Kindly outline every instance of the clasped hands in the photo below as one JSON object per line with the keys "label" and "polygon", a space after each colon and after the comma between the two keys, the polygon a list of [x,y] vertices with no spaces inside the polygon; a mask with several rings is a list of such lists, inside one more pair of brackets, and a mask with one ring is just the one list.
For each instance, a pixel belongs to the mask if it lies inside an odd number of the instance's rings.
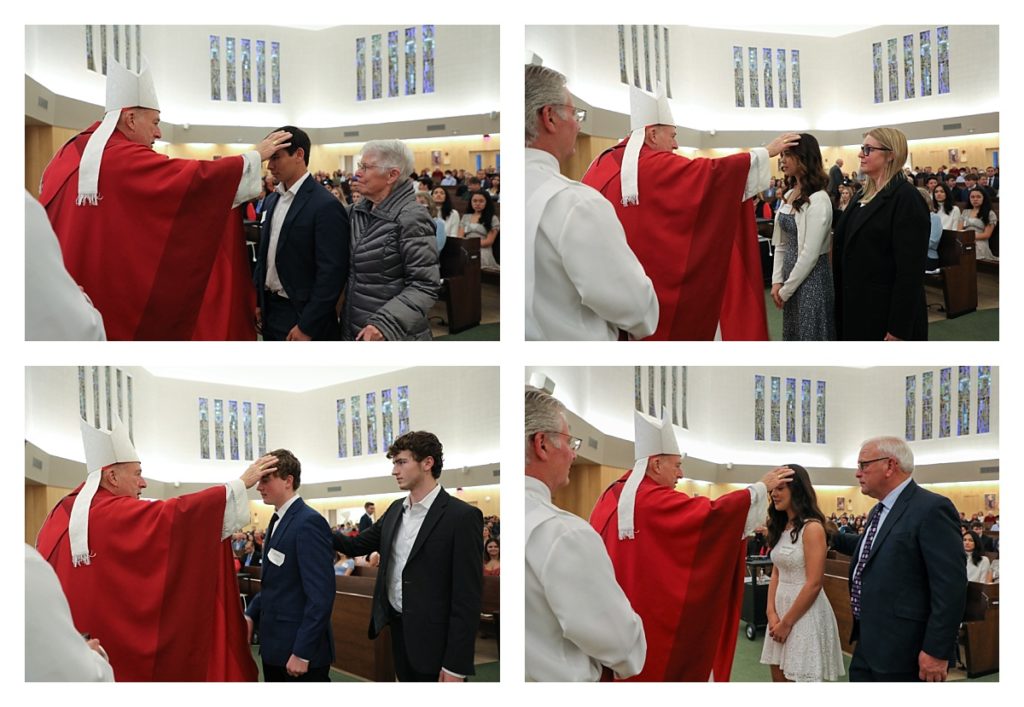
{"label": "clasped hands", "polygon": [[781,619],[773,612],[768,615],[768,635],[774,640],[779,643],[785,643],[792,629],[792,624]]}

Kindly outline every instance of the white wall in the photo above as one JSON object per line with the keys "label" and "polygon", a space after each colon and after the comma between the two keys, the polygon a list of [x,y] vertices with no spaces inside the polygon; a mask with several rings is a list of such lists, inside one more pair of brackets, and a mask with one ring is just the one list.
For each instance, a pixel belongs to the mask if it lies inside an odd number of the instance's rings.
{"label": "white wall", "polygon": [[[500,110],[498,71],[499,37],[498,26],[435,26],[435,92],[422,94],[422,26],[417,24],[417,94],[404,96],[404,25],[350,26],[311,30],[265,26],[142,26],[142,46],[154,77],[164,121],[175,123],[254,126],[296,124],[306,128],[334,127],[477,114]],[[26,26],[26,74],[58,94],[100,105],[104,103],[105,77],[86,68],[84,26]],[[242,77],[237,78],[238,102],[210,100],[210,62],[209,37],[212,33],[221,36],[222,99],[226,97],[224,36],[253,39],[253,103],[241,102]],[[384,96],[387,92],[387,31],[399,30],[400,97],[370,100],[372,72],[370,35],[382,33]],[[367,37],[367,101],[356,102],[355,38]],[[267,40],[267,103],[256,103],[255,39]],[[271,104],[270,41],[281,43],[281,104]],[[241,44],[236,42],[237,71],[241,72]],[[94,30],[94,51],[99,52],[98,26]]]}
{"label": "white wall", "polygon": [[[950,94],[938,95],[936,24],[879,27],[834,38],[679,26],[670,27],[670,68],[673,116],[680,126],[702,130],[834,130],[892,124],[999,111],[998,26],[950,25]],[[527,26],[526,48],[543,58],[545,65],[565,73],[574,94],[593,106],[629,114],[629,88],[619,80],[617,26]],[[902,36],[914,33],[916,95],[920,95],[919,31],[932,30],[933,96],[878,104],[873,103],[872,42],[882,41],[884,54],[887,38],[898,37],[902,92]],[[787,87],[789,108],[779,108],[778,74],[773,63],[775,108],[765,108],[761,49],[787,49]],[[757,47],[761,108],[751,108],[746,56],[747,47]],[[743,47],[745,108],[735,107],[733,46]],[[793,109],[790,53],[794,49],[800,50],[802,109]],[[632,80],[631,42],[628,24],[626,28],[627,67]],[[882,78],[887,81],[887,64]]]}
{"label": "white wall", "polygon": [[[377,455],[367,455],[365,393],[377,391],[378,441],[383,434],[380,418],[380,389],[409,385],[411,429],[425,429],[437,434],[445,448],[445,469],[500,462],[498,374],[494,367],[416,367],[302,393],[159,378],[140,368],[125,367],[134,377],[135,440],[147,476],[157,480],[190,483],[222,481],[238,476],[248,464],[244,461],[200,460],[198,397],[210,397],[210,453],[215,456],[213,399],[252,401],[254,446],[256,437],[255,402],[267,403],[267,450],[282,447],[291,449],[303,463],[303,481],[310,484],[390,475],[391,467],[379,445]],[[26,439],[51,455],[84,461],[79,428],[77,367],[43,368],[26,368]],[[363,456],[337,459],[336,399],[360,394],[362,401]],[[398,426],[397,391],[392,410],[396,438]],[[225,404],[225,451],[230,457]],[[244,446],[240,438],[240,451],[244,456]]]}

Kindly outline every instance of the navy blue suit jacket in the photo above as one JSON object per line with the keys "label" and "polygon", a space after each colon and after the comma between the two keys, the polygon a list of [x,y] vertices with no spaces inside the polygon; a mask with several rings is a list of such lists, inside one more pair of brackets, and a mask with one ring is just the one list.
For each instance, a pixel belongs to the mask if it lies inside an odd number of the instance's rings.
{"label": "navy blue suit jacket", "polygon": [[[852,640],[857,642],[856,650],[875,673],[917,673],[918,655],[922,650],[933,657],[951,659],[955,657],[957,633],[964,614],[967,587],[965,554],[959,528],[958,515],[949,499],[921,488],[912,480],[898,497],[873,541],[870,555],[862,573],[861,618],[854,622]],[[850,556],[850,582],[865,535],[837,534],[833,536],[833,548]],[[867,526],[881,509],[877,503],[869,514]]]}
{"label": "navy blue suit jacket", "polygon": [[[276,526],[273,538],[267,537],[265,543],[260,592],[245,611],[259,629],[261,654],[266,664],[284,666],[292,654],[310,661],[310,668],[332,664],[334,657],[334,644],[331,626],[331,615],[335,592],[335,580],[331,534],[327,521],[298,497]],[[275,550],[285,556],[279,566],[274,560]]]}
{"label": "navy blue suit jacket", "polygon": [[[285,218],[277,244],[275,259],[276,268],[284,290],[298,315],[298,326],[305,334],[319,340],[337,340],[340,335],[335,308],[348,276],[350,245],[349,221],[343,205],[310,175],[299,188]],[[254,277],[259,307],[264,308],[264,294],[272,220],[280,195],[276,193],[267,196]]]}

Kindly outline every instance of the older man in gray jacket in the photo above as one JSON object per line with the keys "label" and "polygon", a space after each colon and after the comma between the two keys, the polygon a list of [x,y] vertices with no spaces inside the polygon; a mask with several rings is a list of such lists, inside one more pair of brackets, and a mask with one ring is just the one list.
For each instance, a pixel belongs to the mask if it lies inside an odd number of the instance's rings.
{"label": "older man in gray jacket", "polygon": [[414,171],[412,151],[400,140],[381,140],[367,142],[361,154],[352,188],[364,197],[351,211],[351,255],[343,317],[343,338],[349,340],[429,340],[431,335],[427,314],[439,293],[439,263],[434,226],[426,209],[416,201],[408,175]]}

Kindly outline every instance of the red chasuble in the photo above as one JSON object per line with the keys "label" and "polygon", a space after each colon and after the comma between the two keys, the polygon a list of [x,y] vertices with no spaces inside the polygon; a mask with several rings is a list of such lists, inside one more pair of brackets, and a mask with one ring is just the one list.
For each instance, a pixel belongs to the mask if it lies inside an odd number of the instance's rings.
{"label": "red chasuble", "polygon": [[231,157],[213,161],[170,159],[114,131],[104,150],[98,187],[100,196],[98,206],[76,205],[80,159],[97,123],[65,144],[43,172],[41,199],[60,242],[66,268],[102,314],[108,340],[255,340],[252,320],[256,299],[246,256],[241,213],[231,207],[242,174],[243,158]]}
{"label": "red chasuble", "polygon": [[76,629],[98,639],[108,654],[117,681],[255,681],[258,673],[248,644],[229,540],[220,541],[226,494],[222,486],[164,501],[147,502],[97,489],[88,517],[91,564],[72,567],[68,529],[70,513],[81,486],[54,507],[39,533],[37,549],[55,569],[69,603]]}
{"label": "red chasuble", "polygon": [[745,575],[745,544],[741,539],[751,499],[748,490],[732,492],[712,501],[705,497],[690,497],[645,477],[638,488],[635,509],[635,539],[618,540],[617,505],[628,474],[608,487],[596,504],[589,522],[603,539],[620,585],[643,622],[647,643],[647,657],[642,673],[630,679],[638,681],[708,681],[713,671],[714,681],[728,681],[734,656]]}
{"label": "red chasuble", "polygon": [[670,152],[641,147],[638,163],[639,204],[624,207],[621,202],[621,167],[626,140],[598,156],[581,181],[601,192],[613,204],[627,236],[628,243],[654,284],[660,307],[659,324],[650,340],[712,340],[720,321],[724,340],[764,340],[768,338],[763,281],[752,202],[741,202],[750,166],[750,155],[739,154],[718,159],[689,159]]}

